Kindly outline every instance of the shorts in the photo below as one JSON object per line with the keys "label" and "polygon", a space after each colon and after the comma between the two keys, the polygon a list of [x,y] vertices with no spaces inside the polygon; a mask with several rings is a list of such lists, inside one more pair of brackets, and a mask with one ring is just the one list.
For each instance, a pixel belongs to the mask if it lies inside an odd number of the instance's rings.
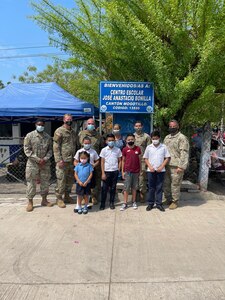
{"label": "shorts", "polygon": [[76,194],[81,196],[86,195],[90,195],[91,191],[91,185],[89,182],[86,187],[84,187],[80,186],[77,182],[76,187]]}
{"label": "shorts", "polygon": [[124,184],[124,190],[128,192],[129,192],[130,188],[134,190],[137,190],[138,189],[138,185],[139,173],[137,173],[125,172],[124,175],[125,179]]}

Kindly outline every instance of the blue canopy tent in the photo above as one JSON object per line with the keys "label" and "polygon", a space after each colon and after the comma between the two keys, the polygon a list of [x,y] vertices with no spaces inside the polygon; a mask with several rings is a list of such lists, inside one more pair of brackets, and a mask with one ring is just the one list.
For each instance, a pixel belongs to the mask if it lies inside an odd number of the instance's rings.
{"label": "blue canopy tent", "polygon": [[32,84],[18,83],[13,83],[0,90],[0,118],[1,122],[24,122],[25,120],[32,119],[38,116],[46,117],[49,120],[61,118],[66,112],[72,114],[75,119],[88,118],[97,115],[97,108],[92,104],[84,101],[72,95],[53,82],[48,83],[36,83]]}

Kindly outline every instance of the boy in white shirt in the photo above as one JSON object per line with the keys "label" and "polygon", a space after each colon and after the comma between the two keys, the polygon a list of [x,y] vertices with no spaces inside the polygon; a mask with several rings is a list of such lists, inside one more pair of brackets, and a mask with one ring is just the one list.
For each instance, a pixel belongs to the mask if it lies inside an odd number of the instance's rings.
{"label": "boy in white shirt", "polygon": [[121,150],[117,147],[115,145],[115,137],[113,134],[109,134],[106,136],[106,140],[107,146],[102,149],[100,154],[101,160],[102,182],[101,201],[100,210],[104,210],[105,208],[105,204],[107,196],[108,189],[110,188],[110,209],[115,209],[114,200],[115,199],[116,187],[119,171],[121,168],[121,160],[122,154]]}
{"label": "boy in white shirt", "polygon": [[167,148],[164,144],[160,143],[160,135],[159,131],[153,131],[151,135],[152,143],[151,145],[147,146],[143,157],[148,168],[147,172],[148,178],[148,191],[149,189],[148,198],[148,205],[146,208],[147,211],[150,211],[153,207],[156,202],[156,208],[162,211],[166,211],[162,205],[163,181],[164,181],[165,169],[166,164],[170,161],[170,154]]}

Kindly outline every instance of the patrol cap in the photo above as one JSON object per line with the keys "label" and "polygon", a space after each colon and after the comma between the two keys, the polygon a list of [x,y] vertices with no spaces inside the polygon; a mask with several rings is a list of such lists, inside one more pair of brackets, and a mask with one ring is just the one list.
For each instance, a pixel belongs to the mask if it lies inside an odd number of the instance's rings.
{"label": "patrol cap", "polygon": [[39,117],[39,118],[36,119],[35,123],[36,123],[40,122],[45,123],[44,119]]}

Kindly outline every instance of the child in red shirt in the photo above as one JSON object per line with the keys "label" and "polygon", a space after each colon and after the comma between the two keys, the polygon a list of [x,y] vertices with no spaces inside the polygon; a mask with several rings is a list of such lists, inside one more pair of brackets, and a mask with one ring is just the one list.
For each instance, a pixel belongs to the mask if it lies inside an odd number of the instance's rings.
{"label": "child in red shirt", "polygon": [[133,209],[137,209],[136,196],[136,192],[138,188],[138,179],[140,171],[140,165],[141,167],[140,158],[141,151],[140,147],[136,146],[135,143],[135,136],[132,134],[128,134],[126,138],[126,142],[127,146],[122,150],[122,178],[125,180],[124,185],[124,203],[119,210],[124,211],[128,206],[127,204],[128,200],[128,196],[130,188],[131,188],[132,192],[132,203]]}

